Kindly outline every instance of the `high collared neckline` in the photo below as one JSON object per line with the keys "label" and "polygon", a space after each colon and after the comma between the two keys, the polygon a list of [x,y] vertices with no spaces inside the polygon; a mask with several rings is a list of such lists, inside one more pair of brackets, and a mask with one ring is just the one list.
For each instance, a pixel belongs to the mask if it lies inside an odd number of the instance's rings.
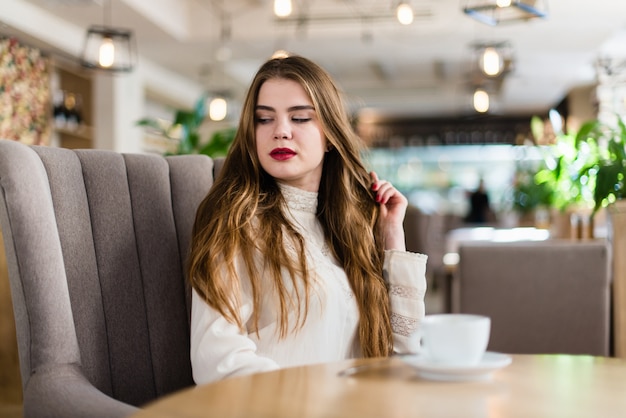
{"label": "high collared neckline", "polygon": [[318,193],[306,191],[295,187],[280,183],[278,184],[288,207],[293,210],[315,214],[317,209],[318,197]]}

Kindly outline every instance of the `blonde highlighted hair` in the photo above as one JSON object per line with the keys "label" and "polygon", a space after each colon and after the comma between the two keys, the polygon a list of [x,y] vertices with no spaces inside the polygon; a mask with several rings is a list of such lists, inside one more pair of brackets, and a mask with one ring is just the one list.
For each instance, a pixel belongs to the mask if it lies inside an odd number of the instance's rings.
{"label": "blonde highlighted hair", "polygon": [[[386,356],[393,350],[389,299],[383,275],[383,246],[376,227],[379,209],[370,190],[371,180],[361,160],[362,142],[352,129],[340,92],[327,72],[306,58],[295,56],[272,58],[260,67],[252,82],[244,102],[236,136],[218,178],[198,209],[194,226],[188,276],[193,287],[202,298],[231,322],[245,329],[239,313],[241,285],[237,273],[237,260],[241,260],[250,280],[249,286],[253,299],[253,328],[257,331],[262,293],[274,291],[278,304],[280,337],[296,331],[306,319],[312,279],[307,272],[303,237],[290,225],[282,211],[283,198],[276,182],[260,165],[255,146],[255,112],[259,91],[264,82],[271,79],[286,79],[298,82],[310,96],[326,139],[332,147],[325,157],[318,195],[317,217],[323,228],[328,246],[344,269],[356,299],[360,315],[358,336],[365,357]],[[296,249],[296,256],[289,255],[284,240],[289,240]],[[255,251],[263,253],[263,267],[255,264]],[[288,324],[288,314],[293,310],[298,314],[296,323]],[[287,270],[291,282],[289,286],[284,281],[281,269]],[[273,288],[260,288],[269,280]]]}

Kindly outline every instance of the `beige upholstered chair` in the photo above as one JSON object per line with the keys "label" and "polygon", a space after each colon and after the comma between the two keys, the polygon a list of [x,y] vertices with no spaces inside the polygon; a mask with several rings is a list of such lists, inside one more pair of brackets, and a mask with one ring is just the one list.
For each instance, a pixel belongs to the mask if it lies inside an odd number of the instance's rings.
{"label": "beige upholstered chair", "polygon": [[466,243],[459,248],[459,307],[461,312],[488,315],[492,320],[492,331],[488,350],[511,353],[554,353],[585,354],[606,356],[610,354],[610,246],[603,240],[585,241],[549,240],[540,242],[506,243]]}
{"label": "beige upholstered chair", "polygon": [[164,157],[154,155],[124,154],[100,150],[74,150],[46,147],[29,147],[13,141],[0,140],[0,224],[4,238],[16,322],[25,416],[92,417],[117,417],[130,415],[140,406],[156,398],[193,384],[189,355],[189,289],[184,280],[184,266],[196,209],[213,182],[213,161],[204,155]]}

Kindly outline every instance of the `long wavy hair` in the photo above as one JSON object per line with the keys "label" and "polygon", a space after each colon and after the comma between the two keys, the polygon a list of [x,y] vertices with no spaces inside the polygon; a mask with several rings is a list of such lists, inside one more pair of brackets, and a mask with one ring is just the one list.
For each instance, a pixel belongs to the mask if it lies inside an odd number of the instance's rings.
{"label": "long wavy hair", "polygon": [[[327,72],[308,59],[298,56],[271,59],[261,66],[252,82],[244,102],[236,136],[217,179],[198,209],[193,230],[188,276],[194,289],[212,307],[243,330],[245,326],[239,313],[242,287],[237,271],[244,267],[251,282],[244,285],[251,290],[253,302],[252,323],[246,324],[258,332],[262,301],[277,301],[280,339],[290,332],[297,332],[306,319],[313,280],[307,270],[304,239],[288,221],[283,211],[284,201],[276,181],[260,165],[255,146],[255,108],[261,86],[269,79],[286,79],[298,82],[309,95],[319,118],[323,132],[332,149],[325,156],[318,194],[317,217],[322,226],[328,247],[344,269],[358,304],[360,318],[358,329],[359,341],[364,357],[389,356],[393,347],[390,317],[390,304],[383,272],[383,245],[376,226],[379,210],[371,191],[371,179],[361,160],[362,142],[352,129],[340,92]],[[291,312],[296,312],[296,320],[291,325],[287,319]],[[288,241],[296,251],[286,249]],[[289,278],[286,283],[283,273],[287,271]],[[260,266],[257,258],[260,252],[262,261]],[[272,292],[273,299],[265,295]]]}

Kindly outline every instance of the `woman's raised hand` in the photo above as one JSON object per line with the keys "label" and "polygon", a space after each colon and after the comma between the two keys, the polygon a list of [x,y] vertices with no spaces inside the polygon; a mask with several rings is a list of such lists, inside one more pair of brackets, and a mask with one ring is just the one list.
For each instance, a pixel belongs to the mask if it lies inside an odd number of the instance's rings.
{"label": "woman's raised hand", "polygon": [[372,181],[371,189],[375,192],[374,198],[380,205],[379,225],[384,242],[385,249],[388,250],[394,249],[404,251],[406,250],[403,223],[409,201],[388,181],[379,179],[377,174],[373,170],[370,174]]}

